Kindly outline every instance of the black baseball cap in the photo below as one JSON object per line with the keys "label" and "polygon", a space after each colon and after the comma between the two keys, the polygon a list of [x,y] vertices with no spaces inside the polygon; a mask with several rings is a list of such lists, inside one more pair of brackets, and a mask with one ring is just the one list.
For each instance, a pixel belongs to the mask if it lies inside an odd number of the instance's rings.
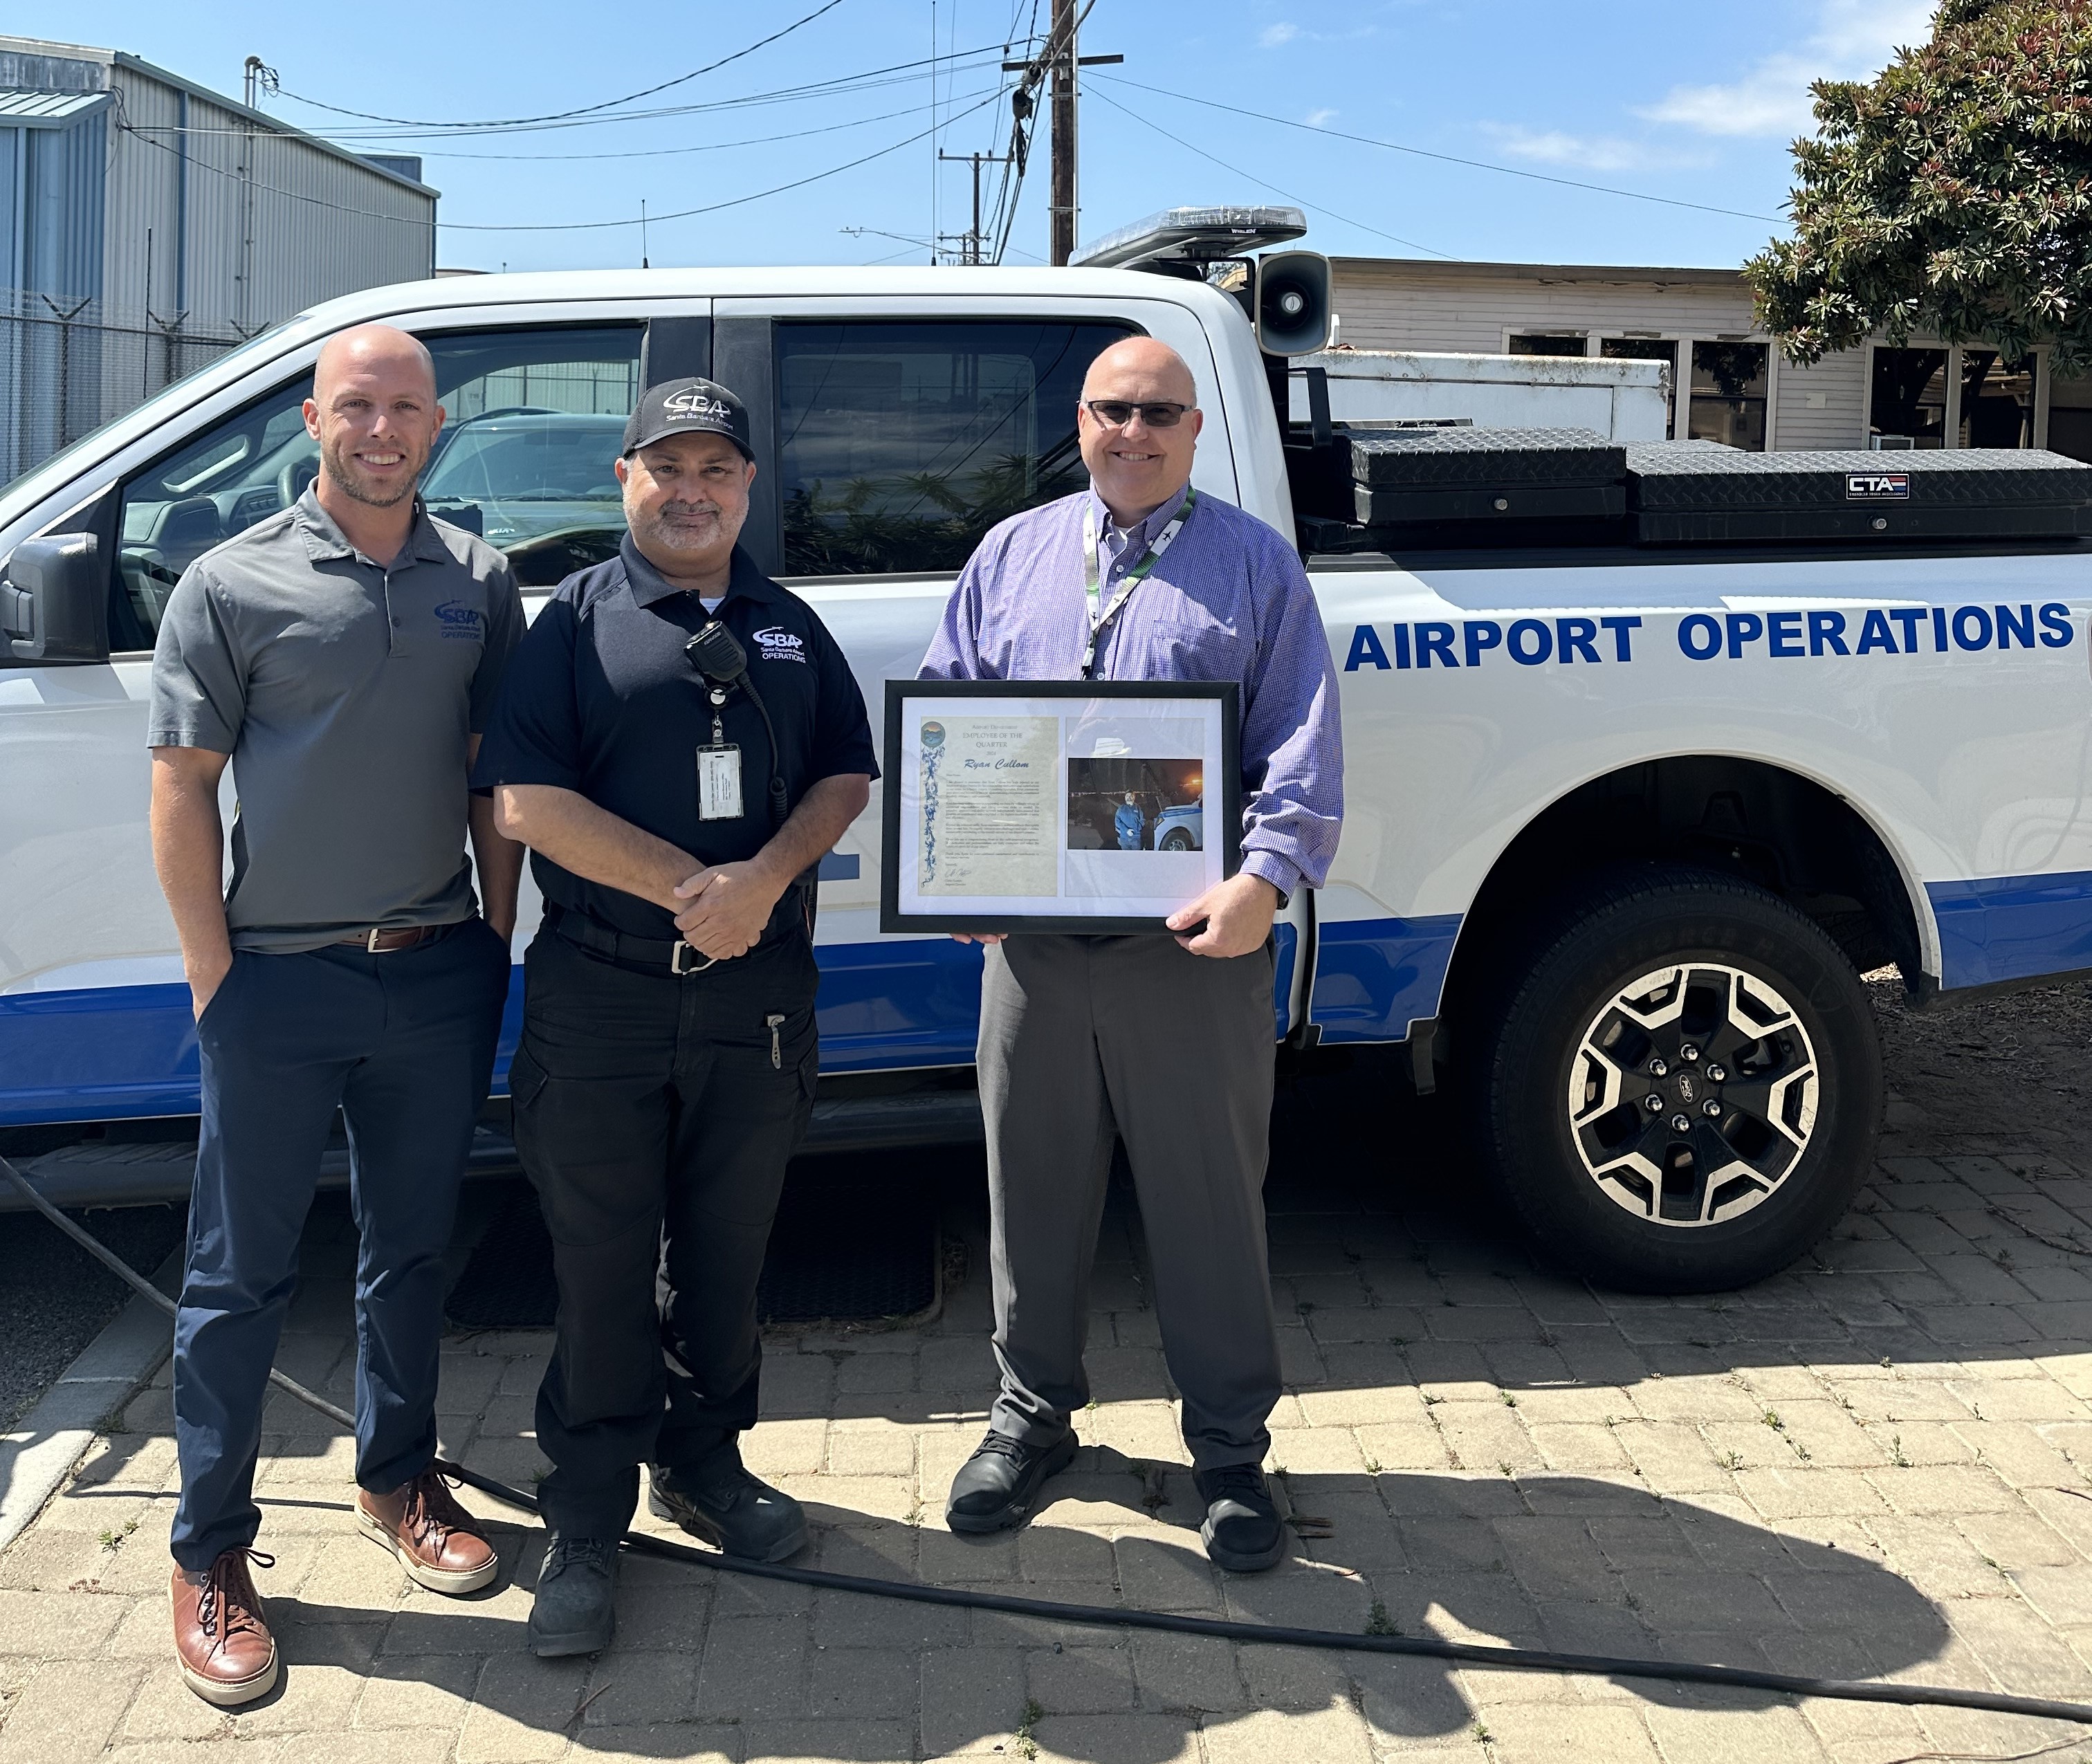
{"label": "black baseball cap", "polygon": [[639,448],[677,434],[714,433],[730,439],[746,457],[754,460],[749,416],[741,400],[724,387],[704,378],[687,377],[668,381],[649,388],[642,396],[625,429],[620,456],[628,456]]}

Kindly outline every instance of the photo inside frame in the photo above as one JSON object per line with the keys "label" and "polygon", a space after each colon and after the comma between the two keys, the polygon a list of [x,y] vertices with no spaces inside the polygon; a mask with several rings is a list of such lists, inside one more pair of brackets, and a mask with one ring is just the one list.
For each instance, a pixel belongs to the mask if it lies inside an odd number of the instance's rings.
{"label": "photo inside frame", "polygon": [[1195,759],[1124,756],[1105,758],[1070,758],[1067,770],[1066,848],[1070,850],[1105,850],[1127,853],[1192,852],[1204,849],[1204,762]]}

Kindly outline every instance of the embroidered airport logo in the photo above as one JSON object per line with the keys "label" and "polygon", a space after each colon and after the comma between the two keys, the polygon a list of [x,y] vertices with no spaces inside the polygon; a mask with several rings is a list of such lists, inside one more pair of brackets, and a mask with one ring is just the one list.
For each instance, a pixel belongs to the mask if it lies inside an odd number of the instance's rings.
{"label": "embroidered airport logo", "polygon": [[774,626],[754,631],[753,638],[765,660],[780,660],[805,664],[804,640],[799,636]]}
{"label": "embroidered airport logo", "polygon": [[460,601],[453,600],[439,604],[434,609],[435,616],[442,625],[442,637],[447,640],[478,641],[482,634],[484,616],[481,612]]}

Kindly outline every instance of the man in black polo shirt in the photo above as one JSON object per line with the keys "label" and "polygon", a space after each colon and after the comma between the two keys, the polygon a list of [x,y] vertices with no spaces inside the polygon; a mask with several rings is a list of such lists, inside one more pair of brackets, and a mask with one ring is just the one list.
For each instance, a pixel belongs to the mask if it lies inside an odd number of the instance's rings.
{"label": "man in black polo shirt", "polygon": [[763,576],[737,547],[754,475],[746,413],[732,393],[707,380],[684,378],[649,390],[629,422],[617,468],[630,530],[617,558],[565,581],[518,648],[472,780],[493,793],[501,829],[531,847],[547,916],[527,954],[525,1031],[510,1073],[518,1151],[544,1206],[560,1289],[556,1343],[537,1400],[538,1444],[555,1466],[538,1491],[550,1536],[529,1628],[540,1656],[596,1651],[611,1641],[618,1537],[635,1511],[640,1464],[650,1465],[651,1508],[731,1554],[780,1561],[804,1546],[799,1505],[742,1468],[737,1439],[757,1416],[756,1285],[785,1168],[810,1113],[818,1063],[810,923],[811,871],[864,806],[876,768],[863,700],[837,646],[811,609]]}

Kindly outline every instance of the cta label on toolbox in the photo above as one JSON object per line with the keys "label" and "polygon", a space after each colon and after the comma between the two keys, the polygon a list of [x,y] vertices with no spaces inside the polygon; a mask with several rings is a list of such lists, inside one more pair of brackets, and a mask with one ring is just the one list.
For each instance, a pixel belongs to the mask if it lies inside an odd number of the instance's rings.
{"label": "cta label on toolbox", "polygon": [[[1679,618],[1673,634],[1678,651],[1693,661],[1735,660],[1754,655],[1782,659],[2068,647],[2077,635],[2068,605],[2061,603],[2006,604],[1691,613]],[[1344,664],[1345,672],[1502,665],[1632,664],[1662,645],[1660,633],[1645,630],[1642,616],[1623,615],[1355,625]]]}

